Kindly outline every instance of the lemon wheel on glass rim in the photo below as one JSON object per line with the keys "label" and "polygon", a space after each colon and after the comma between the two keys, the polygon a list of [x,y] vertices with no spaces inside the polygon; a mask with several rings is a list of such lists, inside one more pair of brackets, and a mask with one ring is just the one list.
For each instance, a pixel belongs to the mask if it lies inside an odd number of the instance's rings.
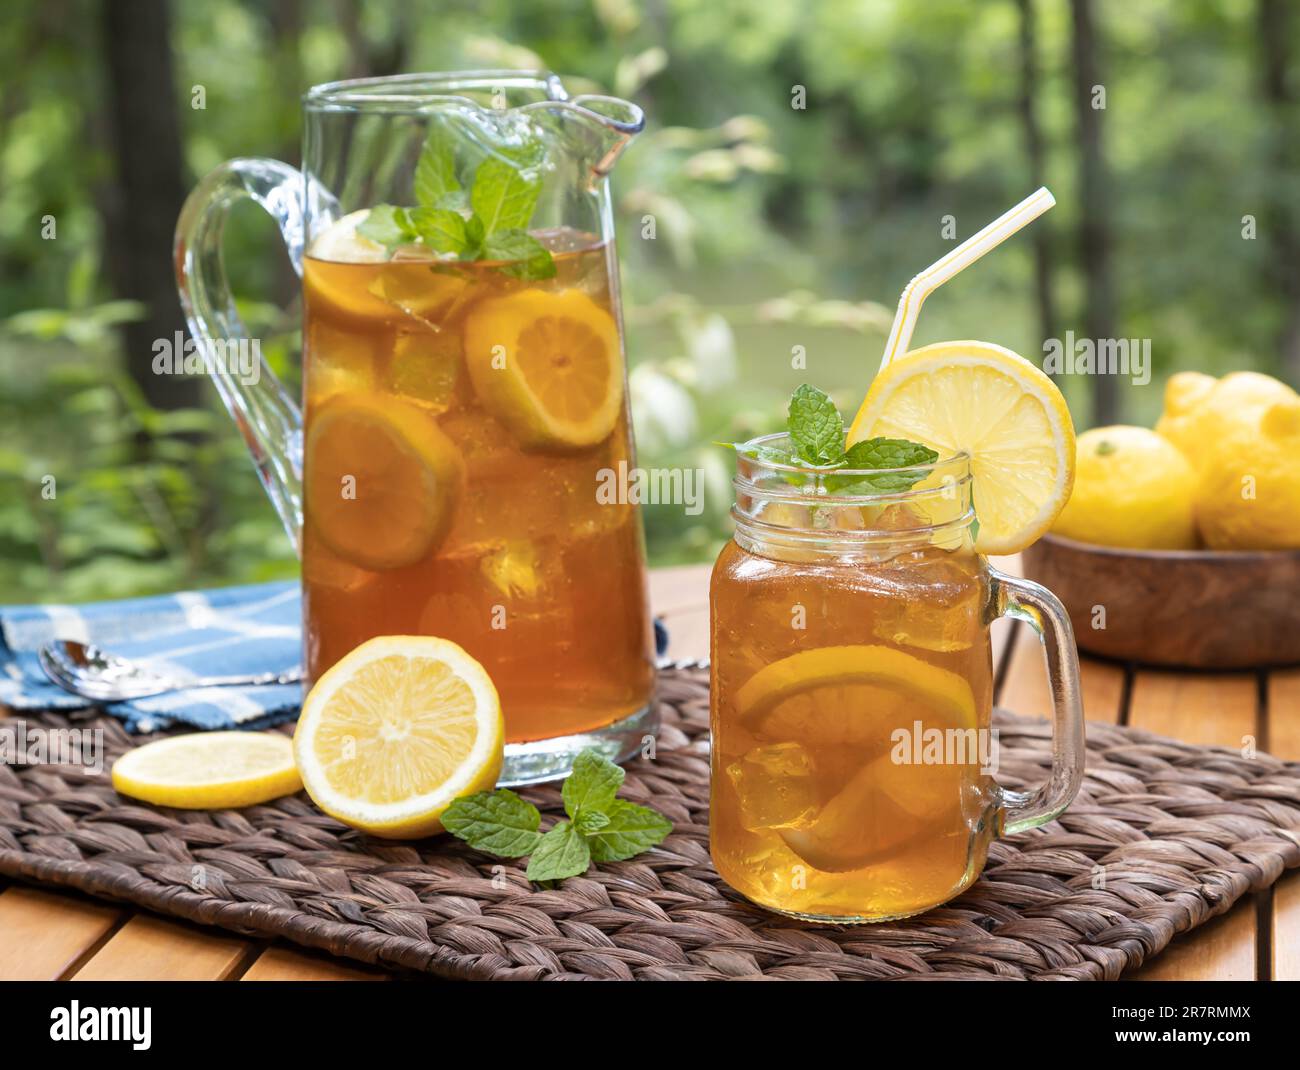
{"label": "lemon wheel on glass rim", "polygon": [[996,344],[978,341],[956,341],[933,344],[910,352],[887,365],[875,377],[849,431],[848,444],[878,436],[916,440],[948,457],[963,451],[970,457],[975,507],[979,525],[976,549],[982,554],[1012,554],[1024,549],[1048,530],[1071,495],[1075,468],[1075,434],[1067,403],[1050,377],[1026,359]]}

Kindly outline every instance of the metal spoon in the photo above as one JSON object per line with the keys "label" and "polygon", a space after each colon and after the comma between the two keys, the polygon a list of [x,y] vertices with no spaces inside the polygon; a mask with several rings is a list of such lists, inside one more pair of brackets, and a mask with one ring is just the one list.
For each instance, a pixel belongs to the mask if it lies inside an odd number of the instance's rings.
{"label": "metal spoon", "polygon": [[177,690],[214,686],[248,686],[297,683],[304,678],[300,667],[282,673],[268,672],[254,675],[197,677],[187,678],[172,676],[75,640],[62,639],[49,642],[39,649],[38,658],[42,668],[53,682],[73,694],[99,702],[126,701]]}

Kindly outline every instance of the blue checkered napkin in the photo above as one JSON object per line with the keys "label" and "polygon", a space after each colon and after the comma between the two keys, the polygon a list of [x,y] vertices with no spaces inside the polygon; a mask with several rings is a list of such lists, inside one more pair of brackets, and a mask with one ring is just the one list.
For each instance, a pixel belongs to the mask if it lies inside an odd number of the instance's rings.
{"label": "blue checkered napkin", "polygon": [[[74,606],[42,605],[0,607],[0,702],[16,710],[82,708],[88,702],[59,688],[46,677],[35,654],[42,644],[57,637],[91,643],[113,654],[143,661],[185,677],[285,672],[300,665],[302,652],[300,591],[297,582],[279,582]],[[131,732],[150,732],[179,723],[203,729],[260,728],[296,717],[302,701],[301,684],[252,687],[193,688],[104,707],[109,713],[122,719]]]}

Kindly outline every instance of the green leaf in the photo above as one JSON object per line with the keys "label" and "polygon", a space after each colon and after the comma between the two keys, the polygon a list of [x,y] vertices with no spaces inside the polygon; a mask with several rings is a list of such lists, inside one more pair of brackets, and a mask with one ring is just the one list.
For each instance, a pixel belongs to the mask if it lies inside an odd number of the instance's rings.
{"label": "green leaf", "polygon": [[411,224],[421,240],[431,248],[439,252],[457,254],[461,253],[467,248],[466,221],[460,214],[452,210],[426,207],[418,207],[411,210],[409,216]]}
{"label": "green leaf", "polygon": [[436,199],[432,207],[454,211],[463,216],[467,216],[471,211],[469,196],[463,189],[456,189],[445,193]]}
{"label": "green leaf", "polygon": [[522,229],[516,228],[489,234],[484,241],[482,248],[486,259],[508,261],[499,269],[512,277],[530,281],[553,278],[556,273],[556,266],[550,251],[535,238]]}
{"label": "green leaf", "polygon": [[542,836],[529,862],[526,875],[530,881],[558,880],[584,873],[590,866],[592,854],[583,835],[570,822],[561,822]]}
{"label": "green leaf", "polygon": [[[921,444],[909,440],[878,437],[856,443],[845,454],[845,467],[852,469],[903,469],[930,465],[938,459],[938,452]],[[847,491],[851,493],[876,494],[898,493],[907,490],[929,474],[926,470],[886,471],[877,476],[845,475],[831,475],[826,477],[825,484],[829,492]]]}
{"label": "green leaf", "polygon": [[425,145],[418,160],[413,181],[415,195],[420,205],[427,207],[447,207],[442,202],[445,196],[461,191],[455,175],[455,163],[451,140],[431,136]]}
{"label": "green leaf", "polygon": [[408,220],[404,210],[388,204],[380,204],[372,207],[366,218],[356,227],[356,233],[390,249],[406,242],[409,238],[406,224]]}
{"label": "green leaf", "polygon": [[574,822],[574,826],[583,836],[588,836],[598,831],[608,825],[610,821],[608,815],[599,810],[585,810],[580,812]]}
{"label": "green leaf", "polygon": [[840,463],[844,457],[844,430],[842,418],[830,397],[824,392],[808,384],[802,384],[793,394],[789,405],[788,428],[791,439],[800,457],[813,465],[827,465]]}
{"label": "green leaf", "polygon": [[482,252],[482,246],[484,241],[485,233],[483,221],[475,214],[466,221],[466,250],[462,255],[462,259],[471,260],[479,258]]}
{"label": "green leaf", "polygon": [[477,169],[471,191],[471,204],[475,215],[482,221],[485,234],[489,235],[499,231],[526,227],[531,220],[540,190],[540,180],[523,172],[504,160],[496,157],[488,157]]}
{"label": "green leaf", "polygon": [[672,830],[672,822],[653,809],[623,800],[615,800],[607,810],[608,824],[588,836],[587,840],[592,858],[599,862],[619,861],[632,857],[662,842]]}
{"label": "green leaf", "polygon": [[519,857],[535,852],[544,838],[539,832],[540,816],[538,809],[507,789],[499,789],[490,793],[484,792],[456,799],[445,810],[441,819],[446,830],[477,849],[502,857]]}
{"label": "green leaf", "polygon": [[572,771],[562,786],[562,797],[567,815],[575,819],[582,813],[588,811],[605,811],[611,806],[626,774],[622,767],[589,748],[580,753],[574,760]]}

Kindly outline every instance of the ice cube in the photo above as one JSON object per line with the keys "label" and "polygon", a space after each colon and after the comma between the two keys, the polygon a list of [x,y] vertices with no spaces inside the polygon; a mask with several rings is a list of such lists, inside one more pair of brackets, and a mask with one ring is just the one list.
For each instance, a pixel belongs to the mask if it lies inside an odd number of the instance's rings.
{"label": "ice cube", "polygon": [[391,357],[384,375],[384,385],[386,389],[438,415],[447,412],[452,405],[461,379],[462,362],[459,338],[446,330],[399,331],[392,348]]}
{"label": "ice cube", "polygon": [[981,616],[983,589],[973,557],[930,550],[901,556],[895,559],[891,570],[905,596],[881,601],[875,615],[875,632],[878,637],[894,644],[937,652],[951,652],[969,648],[982,629]]}
{"label": "ice cube", "polygon": [[815,764],[812,754],[797,742],[783,742],[754,748],[725,768],[740,801],[740,817],[745,827],[756,832],[768,829],[800,829],[808,827],[817,819],[819,808]]}

